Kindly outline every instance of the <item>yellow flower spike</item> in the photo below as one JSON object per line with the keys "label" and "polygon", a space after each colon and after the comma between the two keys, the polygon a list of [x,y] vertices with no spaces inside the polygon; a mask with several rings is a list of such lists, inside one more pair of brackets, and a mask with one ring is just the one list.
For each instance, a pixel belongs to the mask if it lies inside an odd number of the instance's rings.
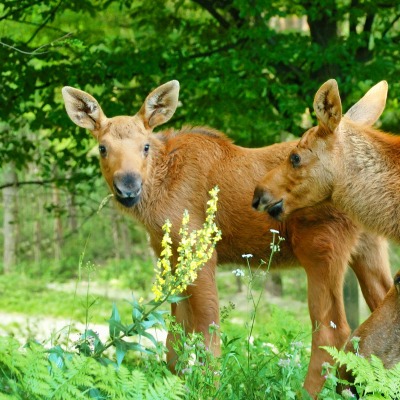
{"label": "yellow flower spike", "polygon": [[221,238],[221,233],[214,221],[217,208],[218,195],[219,189],[216,187],[209,192],[211,197],[207,204],[206,218],[202,228],[189,232],[188,227],[190,219],[189,214],[187,210],[183,213],[182,222],[179,232],[181,240],[177,248],[178,255],[177,262],[173,274],[171,266],[170,259],[172,256],[172,241],[170,236],[171,226],[170,221],[166,221],[163,227],[164,235],[161,244],[163,248],[155,269],[156,277],[152,290],[155,296],[155,301],[165,301],[170,294],[181,293],[185,291],[197,278],[197,274],[204,265],[212,256],[216,244]]}

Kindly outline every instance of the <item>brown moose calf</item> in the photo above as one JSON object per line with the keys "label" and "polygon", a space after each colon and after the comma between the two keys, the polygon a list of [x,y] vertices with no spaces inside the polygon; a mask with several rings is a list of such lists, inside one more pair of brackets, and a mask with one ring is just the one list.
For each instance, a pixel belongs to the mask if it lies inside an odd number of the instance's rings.
{"label": "brown moose calf", "polygon": [[[271,229],[278,230],[286,239],[281,246],[281,251],[274,256],[272,268],[282,268],[302,265],[307,274],[309,310],[313,328],[311,357],[305,387],[314,396],[325,382],[321,374],[321,364],[331,358],[319,346],[327,345],[342,347],[347,340],[350,330],[345,315],[342,292],[344,274],[348,264],[355,271],[368,305],[373,309],[381,302],[391,284],[386,240],[362,231],[345,216],[330,205],[322,204],[317,207],[303,209],[295,213],[284,222],[277,222],[269,216],[252,208],[251,202],[257,182],[286,158],[298,142],[283,143],[257,149],[250,149],[237,146],[221,133],[206,127],[189,127],[153,132],[155,128],[168,121],[173,115],[178,104],[179,82],[171,81],[157,88],[148,95],[139,111],[133,116],[107,117],[97,101],[89,94],[71,87],[64,87],[63,94],[67,112],[74,123],[89,130],[99,145],[101,171],[119,208],[144,225],[150,237],[150,243],[157,256],[161,254],[162,226],[167,218],[172,222],[171,234],[173,245],[172,266],[177,262],[177,244],[180,239],[179,230],[184,209],[190,213],[190,229],[198,229],[204,223],[208,191],[216,185],[220,188],[216,221],[222,232],[222,239],[217,245],[212,257],[201,270],[195,283],[187,289],[188,298],[171,308],[171,312],[187,332],[202,332],[211,351],[218,355],[220,351],[220,339],[209,332],[210,323],[219,323],[219,309],[217,288],[215,278],[217,263],[243,263],[242,254],[253,253],[252,264],[258,266],[261,259],[268,259],[270,251]],[[169,362],[172,368],[176,359],[172,344],[177,338],[170,332],[167,341]],[[330,325],[331,320],[338,327],[334,330]]]}
{"label": "brown moose calf", "polygon": [[[400,349],[399,345],[400,341],[400,271],[398,271],[394,278],[394,284],[388,292],[381,304],[375,310],[366,321],[359,326],[354,332],[345,347],[345,352],[355,352],[355,347],[352,339],[357,337],[358,345],[357,352],[362,357],[368,357],[375,355],[381,359],[385,368],[391,368],[400,362]],[[351,370],[347,370],[347,365],[343,365],[338,369],[339,377],[344,380],[350,382],[354,382],[354,377]],[[345,388],[355,393],[355,388],[349,387],[345,385],[339,385],[337,389],[340,394]]]}
{"label": "brown moose calf", "polygon": [[[400,271],[394,276],[394,284],[389,291],[383,301],[370,316],[367,320],[356,329],[352,337],[360,337],[358,353],[362,356],[367,357],[373,354],[381,359],[386,368],[390,368],[400,362]],[[347,351],[353,351],[353,345],[350,340],[344,349]]]}

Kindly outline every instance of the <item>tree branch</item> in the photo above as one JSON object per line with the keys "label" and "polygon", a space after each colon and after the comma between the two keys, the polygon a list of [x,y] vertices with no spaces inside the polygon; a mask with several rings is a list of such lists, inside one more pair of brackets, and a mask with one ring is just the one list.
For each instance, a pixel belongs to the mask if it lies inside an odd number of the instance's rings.
{"label": "tree branch", "polygon": [[1,21],[8,18],[9,17],[19,12],[27,9],[34,6],[34,5],[41,4],[42,2],[42,0],[37,0],[39,1],[34,2],[23,7],[21,7],[15,10],[13,10],[4,15],[0,17],[0,21]]}
{"label": "tree branch", "polygon": [[353,11],[357,10],[357,8],[359,5],[359,0],[352,0],[350,5],[349,14],[349,27],[350,35],[352,34],[356,34],[357,21],[357,17],[353,14],[355,14]]}
{"label": "tree branch", "polygon": [[394,25],[400,18],[400,14],[399,14],[397,15],[396,15],[387,28],[383,31],[382,36],[382,38],[386,36],[386,35]]}
{"label": "tree branch", "polygon": [[356,54],[356,58],[358,61],[365,62],[371,59],[373,55],[373,53],[369,48],[369,39],[372,34],[372,26],[375,18],[375,14],[367,14],[366,17],[363,28],[363,42],[364,44],[358,48],[357,47]]}
{"label": "tree branch", "polygon": [[235,47],[240,44],[243,44],[249,40],[247,39],[241,39],[234,43],[230,43],[214,49],[204,52],[200,53],[196,53],[188,56],[187,59],[193,59],[198,58],[207,57],[216,53],[218,53]]}
{"label": "tree branch", "polygon": [[59,38],[58,38],[51,42],[43,45],[31,52],[27,52],[13,46],[0,41],[0,45],[9,48],[18,52],[22,54],[29,55],[39,55],[47,53],[49,51],[46,51],[40,52],[40,50],[46,47],[51,46],[55,43],[59,41],[63,40],[71,36],[73,34],[71,33],[67,33],[67,34]]}
{"label": "tree branch", "polygon": [[[20,21],[6,18],[6,20],[11,21],[11,22],[25,25],[30,26],[39,27],[40,25],[41,24],[29,21]],[[65,31],[64,31],[60,28],[52,26],[46,26],[46,29],[52,31],[63,33],[65,34]]]}
{"label": "tree branch", "polygon": [[229,22],[224,19],[217,11],[212,5],[212,2],[205,0],[192,0],[196,3],[208,11],[219,23],[223,28],[228,29],[230,26]]}
{"label": "tree branch", "polygon": [[[11,182],[0,185],[0,190],[10,187],[16,187],[28,185],[44,185],[53,183],[58,182],[66,182],[74,180],[79,178],[79,176],[75,174],[73,178],[56,178],[45,180],[33,180],[27,181]],[[81,176],[85,176],[87,175],[83,175]]]}
{"label": "tree branch", "polygon": [[52,9],[47,17],[44,21],[36,30],[31,37],[26,43],[27,46],[36,36],[47,24],[51,18],[53,18],[55,14],[63,2],[63,0],[60,0],[58,4]]}
{"label": "tree branch", "polygon": [[365,24],[364,22],[363,32],[365,32],[371,34],[372,30],[372,26],[375,18],[375,14],[368,14],[366,17]]}

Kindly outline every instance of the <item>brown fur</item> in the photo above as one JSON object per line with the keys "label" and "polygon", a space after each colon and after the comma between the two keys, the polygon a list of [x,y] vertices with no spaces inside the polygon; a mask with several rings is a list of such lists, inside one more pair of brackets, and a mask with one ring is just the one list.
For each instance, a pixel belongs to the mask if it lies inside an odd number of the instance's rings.
{"label": "brown fur", "polygon": [[[400,271],[394,276],[394,283],[382,302],[369,317],[351,336],[360,338],[358,352],[361,357],[368,357],[372,354],[380,358],[386,368],[391,368],[400,362]],[[340,372],[340,376],[350,381],[352,380],[351,373],[343,367]],[[345,348],[346,351],[355,351],[353,344],[350,339]]]}
{"label": "brown fur", "polygon": [[[269,229],[277,229],[285,239],[273,261],[273,268],[293,267],[301,264],[307,273],[309,289],[308,296],[310,315],[313,326],[312,351],[305,387],[312,394],[317,393],[323,384],[320,365],[330,357],[318,347],[322,345],[342,346],[350,333],[345,315],[342,294],[343,278],[348,262],[356,273],[369,306],[373,309],[380,303],[391,284],[386,241],[361,231],[347,218],[329,205],[323,204],[313,209],[309,208],[294,214],[283,224],[251,208],[251,201],[256,183],[269,171],[284,159],[298,142],[278,144],[258,149],[243,148],[235,145],[221,133],[206,127],[184,128],[180,131],[170,130],[154,134],[151,130],[171,117],[178,101],[177,81],[172,81],[153,91],[146,99],[139,113],[132,117],[118,117],[107,119],[96,100],[86,93],[69,87],[63,89],[67,112],[75,123],[90,130],[101,146],[107,146],[107,154],[100,159],[102,172],[121,209],[142,223],[149,233],[152,248],[159,256],[162,235],[161,226],[168,217],[174,225],[171,232],[175,246],[179,240],[178,232],[184,209],[189,210],[192,229],[201,226],[204,220],[208,191],[216,185],[220,188],[217,219],[222,235],[213,257],[201,271],[195,285],[187,290],[190,297],[172,308],[172,313],[188,332],[194,330],[203,333],[215,354],[219,354],[219,338],[209,336],[209,324],[219,322],[219,312],[215,273],[216,263],[243,263],[242,254],[253,253],[252,263],[257,266],[261,259],[268,259],[272,235]],[[170,335],[167,343],[170,350],[168,360],[173,364],[175,356],[170,345],[173,339]],[[330,320],[337,324],[335,330],[330,327]],[[150,144],[150,150],[146,153],[146,144]],[[89,110],[87,114],[82,113],[82,109]]]}
{"label": "brown fur", "polygon": [[[365,227],[390,238],[400,240],[400,192],[399,188],[400,176],[400,138],[378,131],[370,126],[379,118],[385,106],[387,90],[386,81],[376,85],[356,104],[349,110],[345,116],[341,117],[341,104],[336,81],[330,80],[323,85],[315,96],[314,107],[320,124],[306,132],[292,153],[302,158],[300,164],[294,166],[289,159],[269,172],[259,184],[256,193],[261,209],[272,211],[275,217],[282,219],[297,209],[321,203],[328,200],[332,201],[333,205],[344,211]],[[278,207],[274,206],[279,200],[283,201]],[[337,110],[332,115],[332,109]]]}

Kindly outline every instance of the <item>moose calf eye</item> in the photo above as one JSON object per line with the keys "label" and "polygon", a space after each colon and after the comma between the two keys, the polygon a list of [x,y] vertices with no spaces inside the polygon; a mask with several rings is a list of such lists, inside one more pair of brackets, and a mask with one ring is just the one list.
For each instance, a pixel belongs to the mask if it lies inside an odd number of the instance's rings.
{"label": "moose calf eye", "polygon": [[99,145],[99,152],[102,157],[105,157],[107,154],[107,150],[105,146],[103,145]]}
{"label": "moose calf eye", "polygon": [[146,156],[148,152],[150,147],[150,144],[145,144],[144,148],[144,152]]}
{"label": "moose calf eye", "polygon": [[290,160],[293,166],[293,167],[297,167],[299,166],[301,161],[301,157],[296,153],[294,153],[290,155]]}

